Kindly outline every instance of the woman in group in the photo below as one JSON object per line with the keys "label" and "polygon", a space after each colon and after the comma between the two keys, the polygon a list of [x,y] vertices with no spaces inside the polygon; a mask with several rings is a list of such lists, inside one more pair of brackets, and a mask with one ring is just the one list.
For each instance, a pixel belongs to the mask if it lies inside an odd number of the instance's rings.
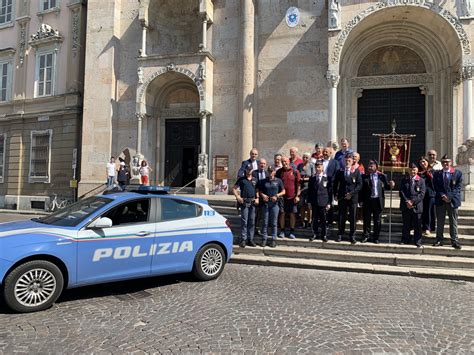
{"label": "woman in group", "polygon": [[431,167],[426,156],[421,156],[418,161],[419,170],[418,175],[425,180],[426,190],[423,201],[422,224],[422,230],[424,236],[428,236],[435,231],[435,210],[434,206],[435,202],[435,193],[433,181],[433,172]]}
{"label": "woman in group", "polygon": [[282,180],[276,177],[276,170],[274,166],[269,166],[267,170],[268,173],[266,178],[260,181],[257,187],[257,191],[263,203],[262,206],[264,217],[263,216],[262,241],[262,246],[266,246],[269,231],[271,235],[271,247],[276,247],[277,229],[277,224],[280,207],[279,206],[279,199],[286,194]]}
{"label": "woman in group", "polygon": [[300,214],[303,228],[307,227],[311,224],[312,218],[312,210],[309,205],[308,198],[308,184],[309,180],[315,173],[315,165],[311,161],[311,154],[306,152],[302,155],[303,162],[299,164],[297,168],[300,173],[301,177],[301,196],[299,206],[300,210]]}
{"label": "woman in group", "polygon": [[146,160],[141,161],[141,165],[139,171],[141,179],[141,184],[145,186],[148,186],[149,184],[149,176],[152,170],[150,166],[148,164]]}

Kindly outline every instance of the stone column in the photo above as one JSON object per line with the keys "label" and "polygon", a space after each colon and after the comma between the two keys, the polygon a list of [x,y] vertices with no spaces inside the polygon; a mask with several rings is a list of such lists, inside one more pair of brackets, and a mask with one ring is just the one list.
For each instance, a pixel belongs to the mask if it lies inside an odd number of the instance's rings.
{"label": "stone column", "polygon": [[148,27],[147,27],[145,22],[143,21],[141,22],[142,30],[142,42],[141,46],[140,55],[141,57],[145,57],[147,56],[146,51],[147,35]]}
{"label": "stone column", "polygon": [[465,66],[462,73],[463,77],[463,115],[464,119],[463,136],[463,142],[467,141],[469,138],[473,138],[474,136],[473,108],[473,86],[474,66]]}
{"label": "stone column", "polygon": [[207,49],[207,28],[208,22],[207,15],[203,15],[202,30],[202,42],[200,46],[201,47],[200,50],[202,51],[206,51]]}
{"label": "stone column", "polygon": [[198,176],[196,180],[195,189],[195,194],[209,194],[208,164],[207,143],[207,119],[210,113],[206,111],[202,111],[200,114],[201,118],[201,151],[199,155]]}
{"label": "stone column", "polygon": [[328,122],[328,130],[329,140],[332,142],[337,142],[337,87],[340,77],[336,72],[332,71],[328,71],[326,75],[329,85],[329,99]]}
{"label": "stone column", "polygon": [[137,155],[141,155],[142,137],[142,120],[145,118],[145,114],[143,113],[136,113],[137,123],[137,144],[136,153]]}
{"label": "stone column", "polygon": [[254,91],[255,69],[254,38],[254,5],[253,0],[241,0],[241,29],[242,33],[241,48],[242,82],[241,111],[241,128],[240,135],[241,139],[240,150],[240,159],[244,160],[248,158],[249,151],[253,148],[253,113]]}

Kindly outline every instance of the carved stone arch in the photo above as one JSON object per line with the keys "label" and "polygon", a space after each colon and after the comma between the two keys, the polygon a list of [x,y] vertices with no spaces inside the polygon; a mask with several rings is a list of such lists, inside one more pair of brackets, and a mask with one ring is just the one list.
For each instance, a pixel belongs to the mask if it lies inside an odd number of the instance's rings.
{"label": "carved stone arch", "polygon": [[463,26],[459,20],[447,10],[440,6],[432,2],[428,2],[424,0],[382,0],[364,10],[358,14],[344,26],[343,30],[339,34],[332,50],[331,59],[331,63],[334,65],[340,63],[341,53],[349,36],[354,29],[360,23],[369,16],[388,8],[400,7],[404,7],[408,6],[425,9],[429,10],[439,15],[453,30],[455,32],[461,46],[463,55],[467,56],[471,54],[471,46],[466,32]]}
{"label": "carved stone arch", "polygon": [[192,80],[192,81],[196,87],[199,94],[199,111],[205,111],[205,91],[200,79],[190,70],[186,68],[177,67],[171,64],[164,68],[160,69],[152,74],[143,81],[143,84],[138,87],[137,94],[137,113],[146,113],[145,106],[146,102],[146,93],[149,86],[152,82],[160,76],[165,74],[169,72],[174,72],[183,75]]}

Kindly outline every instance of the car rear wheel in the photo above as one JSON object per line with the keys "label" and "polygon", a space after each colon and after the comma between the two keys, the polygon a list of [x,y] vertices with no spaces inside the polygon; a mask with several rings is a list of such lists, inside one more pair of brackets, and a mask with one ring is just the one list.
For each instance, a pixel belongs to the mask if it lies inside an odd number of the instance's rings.
{"label": "car rear wheel", "polygon": [[5,279],[4,286],[4,296],[6,304],[14,311],[23,313],[39,311],[49,308],[57,299],[61,294],[64,284],[64,279],[61,270],[54,264],[50,262],[42,260],[30,261],[20,265],[10,272]]}
{"label": "car rear wheel", "polygon": [[218,277],[222,272],[224,268],[226,260],[224,251],[223,251],[222,247],[216,244],[208,244],[201,248],[197,254],[194,263],[193,273],[199,280],[206,281],[214,279]]}

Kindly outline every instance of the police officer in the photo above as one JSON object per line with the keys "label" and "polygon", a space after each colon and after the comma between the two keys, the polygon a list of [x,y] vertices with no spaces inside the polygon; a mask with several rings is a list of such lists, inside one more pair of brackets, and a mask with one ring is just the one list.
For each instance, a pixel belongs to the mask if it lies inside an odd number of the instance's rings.
{"label": "police officer", "polygon": [[312,223],[313,235],[310,239],[311,242],[317,238],[319,229],[322,231],[320,236],[323,242],[328,242],[327,236],[326,219],[327,212],[330,208],[332,203],[332,182],[324,173],[324,169],[322,160],[317,160],[315,164],[316,166],[316,173],[309,179],[308,186],[308,198],[312,208]]}
{"label": "police officer", "polygon": [[400,208],[402,212],[403,223],[402,238],[402,244],[410,244],[410,227],[414,227],[414,243],[418,248],[422,246],[421,238],[422,236],[421,227],[423,207],[423,201],[426,190],[426,186],[424,181],[418,174],[418,167],[416,163],[411,163],[410,165],[409,174],[402,180],[399,192],[400,198]]}
{"label": "police officer", "polygon": [[354,158],[352,153],[347,153],[344,159],[345,169],[338,170],[335,176],[333,190],[338,202],[339,212],[339,226],[337,242],[341,241],[344,234],[346,220],[349,219],[350,227],[350,232],[349,237],[351,244],[356,244],[355,236],[356,215],[358,200],[358,195],[362,187],[362,180],[360,172],[353,164],[354,162]]}
{"label": "police officer", "polygon": [[451,166],[451,159],[444,155],[442,158],[441,162],[443,169],[436,171],[433,176],[433,183],[435,191],[435,205],[437,225],[436,234],[436,241],[434,246],[443,246],[443,236],[446,213],[448,214],[449,219],[451,243],[455,249],[462,249],[458,239],[457,225],[458,215],[458,209],[461,204],[461,198],[460,194],[462,183],[462,174],[460,170],[456,169]]}
{"label": "police officer", "polygon": [[262,236],[262,247],[266,246],[268,235],[268,229],[270,226],[271,240],[270,247],[276,247],[277,230],[278,226],[277,224],[280,207],[279,204],[279,199],[286,194],[285,193],[284,185],[281,179],[276,178],[276,168],[270,165],[267,170],[268,175],[265,179],[260,181],[257,187],[258,192],[262,202],[263,221]]}
{"label": "police officer", "polygon": [[[377,245],[378,243],[381,227],[381,215],[384,208],[385,200],[385,190],[390,188],[391,190],[396,184],[392,181],[388,181],[386,175],[378,171],[378,162],[372,159],[367,166],[367,172],[362,177],[362,189],[359,195],[359,201],[362,202],[363,220],[363,236],[362,243],[366,242],[370,240]],[[372,237],[370,237],[372,215],[373,217],[374,229]]]}
{"label": "police officer", "polygon": [[[238,179],[233,188],[233,193],[237,200],[241,213],[241,232],[240,247],[244,248],[247,244],[250,246],[256,246],[253,240],[254,236],[255,212],[259,202],[258,200],[256,188],[257,180],[252,176],[253,166],[250,164],[245,167],[245,176]],[[238,189],[241,191],[239,195]]]}

